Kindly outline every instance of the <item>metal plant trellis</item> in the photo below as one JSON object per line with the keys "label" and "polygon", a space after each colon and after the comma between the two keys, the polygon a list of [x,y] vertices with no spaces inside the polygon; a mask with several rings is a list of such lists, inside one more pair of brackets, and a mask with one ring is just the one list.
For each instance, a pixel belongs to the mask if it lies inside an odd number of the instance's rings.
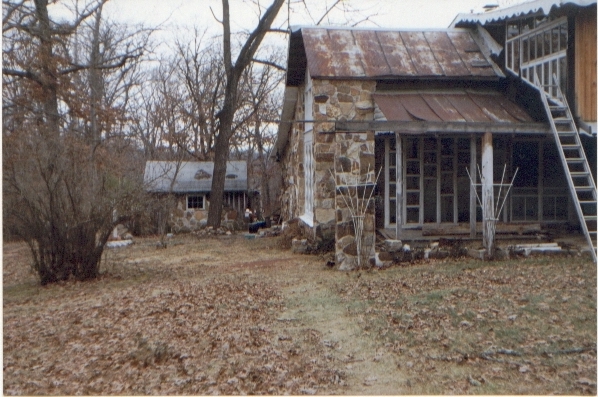
{"label": "metal plant trellis", "polygon": [[[369,259],[368,254],[371,248],[369,244],[367,244],[364,251],[364,240],[363,236],[364,224],[364,220],[368,209],[372,200],[373,193],[377,184],[382,168],[378,172],[374,181],[370,183],[361,183],[357,180],[353,183],[342,185],[337,184],[337,180],[331,169],[330,172],[334,179],[336,191],[339,193],[350,212],[355,235],[355,240],[357,255],[357,268],[361,270],[363,262]],[[361,201],[359,197],[359,188],[363,189]],[[367,188],[371,188],[366,200]],[[370,172],[370,168],[368,164],[367,176]],[[341,170],[344,174],[344,170],[341,166]],[[371,244],[374,245],[374,240]]]}
{"label": "metal plant trellis", "polygon": [[[478,204],[481,206],[483,219],[489,224],[488,230],[489,236],[485,236],[483,237],[492,243],[487,245],[487,247],[493,247],[495,238],[496,226],[496,222],[500,219],[500,215],[503,209],[516,176],[519,168],[516,169],[510,183],[505,183],[506,163],[504,166],[500,184],[492,183],[493,187],[499,186],[498,196],[495,200],[495,206],[492,215],[486,213],[486,208],[483,204],[477,192],[477,187],[485,185],[485,179],[478,165],[478,173],[481,177],[481,183],[475,183],[470,174],[468,169],[466,168],[467,173],[474,190]],[[502,197],[503,188],[507,188]],[[487,252],[488,255],[492,255],[492,252]]]}

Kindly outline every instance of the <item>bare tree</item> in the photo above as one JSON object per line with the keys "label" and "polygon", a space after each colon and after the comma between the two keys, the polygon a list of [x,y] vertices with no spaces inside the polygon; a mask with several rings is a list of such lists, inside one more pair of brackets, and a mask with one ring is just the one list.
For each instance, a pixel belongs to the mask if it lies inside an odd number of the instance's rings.
{"label": "bare tree", "polygon": [[[98,277],[101,254],[112,228],[119,219],[131,213],[131,205],[136,203],[134,196],[138,190],[130,168],[122,159],[136,156],[126,135],[114,135],[114,120],[124,117],[122,104],[127,104],[127,96],[115,93],[111,101],[106,100],[111,87],[118,91],[129,85],[122,73],[112,75],[121,83],[106,84],[110,71],[123,70],[142,55],[144,41],[132,40],[133,36],[109,47],[111,54],[99,52],[101,40],[109,36],[102,36],[101,10],[105,0],[92,1],[76,12],[72,22],[56,22],[51,19],[48,12],[49,0],[21,1],[3,0],[3,213],[12,230],[29,244],[33,258],[33,267],[43,284],[67,279],[72,276],[82,280]],[[92,20],[90,37],[90,57],[74,56],[73,35],[85,30],[87,21]],[[88,79],[82,74],[89,71]]]}
{"label": "bare tree", "polygon": [[233,124],[238,102],[238,92],[239,82],[245,69],[250,65],[264,37],[271,27],[279,11],[284,4],[286,0],[274,0],[264,11],[260,16],[258,23],[254,30],[250,33],[233,63],[233,49],[231,41],[231,22],[229,4],[229,0],[222,0],[223,10],[222,24],[223,28],[223,57],[226,80],[224,100],[222,108],[217,115],[219,123],[219,131],[215,140],[214,151],[214,172],[211,189],[211,197],[208,215],[208,225],[215,227],[220,226],[223,203],[223,198],[226,169],[230,146],[230,140],[234,133]]}

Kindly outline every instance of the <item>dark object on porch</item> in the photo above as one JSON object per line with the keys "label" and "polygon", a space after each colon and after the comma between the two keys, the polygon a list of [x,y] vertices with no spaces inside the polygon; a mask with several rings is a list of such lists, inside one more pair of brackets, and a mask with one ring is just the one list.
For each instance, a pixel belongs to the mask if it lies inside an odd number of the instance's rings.
{"label": "dark object on porch", "polygon": [[266,228],[266,222],[264,221],[258,221],[249,224],[248,229],[249,233],[257,233],[260,228]]}

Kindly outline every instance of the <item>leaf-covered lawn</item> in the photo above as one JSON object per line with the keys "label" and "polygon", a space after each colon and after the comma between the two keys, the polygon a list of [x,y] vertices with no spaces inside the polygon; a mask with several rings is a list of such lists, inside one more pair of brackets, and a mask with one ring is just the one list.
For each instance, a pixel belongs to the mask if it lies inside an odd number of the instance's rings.
{"label": "leaf-covered lawn", "polygon": [[287,394],[596,394],[596,268],[588,258],[546,257],[514,261],[484,263],[467,259],[423,262],[381,271],[344,273],[328,269],[319,256],[300,256],[278,248],[277,238],[246,240],[241,237],[197,240],[191,237],[176,237],[167,249],[156,249],[156,240],[141,239],[131,247],[107,251],[103,264],[104,276],[93,282],[38,286],[27,268],[29,259],[24,244],[4,244],[3,282],[4,394]]}

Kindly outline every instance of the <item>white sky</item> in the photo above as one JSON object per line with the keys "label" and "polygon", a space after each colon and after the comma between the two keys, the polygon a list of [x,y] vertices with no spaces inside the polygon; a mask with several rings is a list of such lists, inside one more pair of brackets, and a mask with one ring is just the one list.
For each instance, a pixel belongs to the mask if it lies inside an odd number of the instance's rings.
{"label": "white sky", "polygon": [[[105,15],[123,22],[134,24],[141,23],[148,27],[160,27],[160,31],[153,36],[160,42],[167,43],[174,37],[185,37],[187,30],[198,26],[202,32],[206,28],[209,36],[219,35],[221,27],[215,20],[210,9],[212,9],[217,17],[221,16],[221,0],[110,0],[105,7]],[[470,12],[471,10],[480,11],[485,4],[498,2],[496,0],[344,0],[363,10],[362,15],[377,14],[371,17],[372,22],[367,22],[358,26],[371,27],[377,26],[395,29],[447,28],[457,14]],[[249,30],[255,26],[258,18],[256,14],[254,0],[230,0],[232,27],[233,31]],[[314,25],[314,20],[310,18],[305,9],[294,6],[297,11],[291,13],[290,25]],[[321,8],[335,0],[306,0],[315,19],[322,14]],[[283,6],[275,25],[286,29],[288,16],[287,7]],[[332,15],[333,22],[344,20],[343,15]],[[260,0],[261,4],[269,5],[272,0]],[[166,44],[162,49],[168,51]],[[502,2],[514,0],[498,0]],[[354,16],[358,20],[362,18]]]}

